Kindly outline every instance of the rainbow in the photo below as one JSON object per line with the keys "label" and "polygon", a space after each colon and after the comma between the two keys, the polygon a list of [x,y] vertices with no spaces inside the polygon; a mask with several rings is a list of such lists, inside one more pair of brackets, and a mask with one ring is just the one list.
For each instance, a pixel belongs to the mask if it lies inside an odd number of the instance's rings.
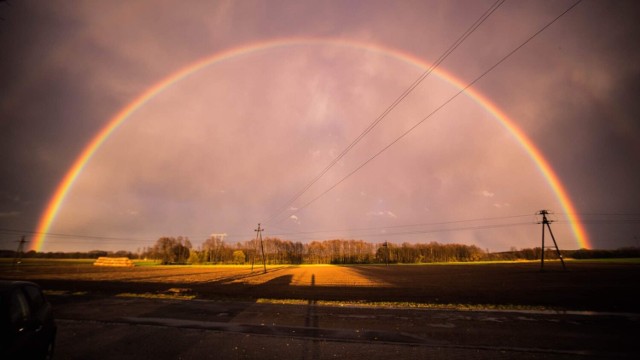
{"label": "rainbow", "polygon": [[[296,38],[292,39],[281,39],[255,43],[227,50],[205,57],[178,70],[147,89],[122,109],[96,134],[82,151],[57,187],[38,223],[35,240],[31,243],[31,248],[40,252],[48,232],[69,191],[80,174],[95,153],[109,137],[113,133],[135,112],[156,96],[176,83],[207,67],[232,58],[255,52],[281,47],[317,45],[327,45],[354,48],[375,52],[394,57],[425,69],[429,68],[430,64],[410,54],[376,45],[368,44],[349,40]],[[591,248],[587,234],[579,219],[568,193],[559,178],[542,153],[520,128],[493,103],[477,91],[469,87],[465,93],[498,120],[517,140],[532,159],[554,192],[567,216],[577,243],[582,248]],[[436,69],[434,73],[460,89],[467,86],[454,76],[441,69]]]}

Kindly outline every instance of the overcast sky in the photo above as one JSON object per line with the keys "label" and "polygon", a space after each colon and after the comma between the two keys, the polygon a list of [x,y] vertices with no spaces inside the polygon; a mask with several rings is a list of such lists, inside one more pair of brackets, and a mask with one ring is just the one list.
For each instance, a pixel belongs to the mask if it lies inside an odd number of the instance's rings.
{"label": "overcast sky", "polygon": [[[552,228],[561,248],[579,248],[559,199],[524,147],[499,121],[471,96],[461,95],[328,193],[318,197],[460,90],[446,73],[467,85],[572,5],[573,1],[506,1],[439,66],[440,74],[432,74],[353,149],[295,201],[289,202],[368,126],[495,2],[489,1],[0,1],[0,249],[14,249],[21,234],[31,242],[45,207],[79,154],[114,116],[154,84],[204,58],[250,46],[255,48],[213,63],[169,86],[138,109],[98,149],[70,190],[48,233],[43,251],[133,250],[153,244],[159,236],[188,236],[197,247],[211,233],[226,233],[230,243],[252,239],[257,222],[263,222],[267,235],[302,242],[336,238],[402,242],[459,242],[491,250],[539,246],[540,230],[535,213],[543,208],[554,211]],[[640,5],[635,1],[597,1],[585,0],[471,87],[495,105],[530,138],[553,168],[566,188],[594,248],[640,247],[640,77]],[[278,46],[262,45],[278,40]]]}

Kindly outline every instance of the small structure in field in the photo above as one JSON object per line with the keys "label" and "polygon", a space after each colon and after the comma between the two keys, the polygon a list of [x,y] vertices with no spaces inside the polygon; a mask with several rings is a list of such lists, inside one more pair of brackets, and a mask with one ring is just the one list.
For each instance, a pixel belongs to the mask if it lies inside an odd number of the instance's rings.
{"label": "small structure in field", "polygon": [[122,267],[133,267],[134,263],[128,258],[124,257],[115,258],[111,257],[99,257],[94,263],[93,265],[96,266]]}

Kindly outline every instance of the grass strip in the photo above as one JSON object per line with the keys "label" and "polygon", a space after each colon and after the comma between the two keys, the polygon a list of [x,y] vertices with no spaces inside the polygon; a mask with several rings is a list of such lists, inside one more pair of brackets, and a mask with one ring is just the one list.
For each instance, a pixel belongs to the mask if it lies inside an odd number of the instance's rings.
{"label": "grass strip", "polygon": [[265,304],[302,305],[308,305],[312,303],[316,305],[336,307],[355,307],[378,308],[415,309],[449,310],[468,311],[487,311],[494,310],[505,311],[509,310],[514,311],[565,311],[566,309],[551,308],[540,306],[521,305],[509,304],[454,304],[432,303],[404,302],[347,301],[308,300],[292,299],[277,299],[259,298],[255,302]]}
{"label": "grass strip", "polygon": [[114,296],[118,297],[135,298],[158,299],[163,299],[184,300],[191,300],[195,298],[195,295],[187,295],[171,294],[137,293],[121,293]]}

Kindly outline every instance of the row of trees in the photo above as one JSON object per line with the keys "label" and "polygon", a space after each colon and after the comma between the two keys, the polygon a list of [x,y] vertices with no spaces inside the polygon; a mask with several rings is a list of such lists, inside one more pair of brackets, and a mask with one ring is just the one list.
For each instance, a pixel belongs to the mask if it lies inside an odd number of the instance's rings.
{"label": "row of trees", "polygon": [[[513,249],[507,252],[489,253],[474,245],[429,243],[404,244],[382,243],[371,243],[360,240],[347,240],[337,239],[304,243],[266,237],[263,242],[266,264],[353,264],[459,262],[513,260],[539,260],[542,252],[540,248]],[[253,262],[262,262],[260,243],[256,240],[241,242],[231,245],[226,243],[219,237],[212,237],[204,241],[200,248],[194,250],[188,238],[169,238],[163,237],[157,241],[154,247],[147,249],[142,253],[142,257],[160,260],[162,263],[225,264],[241,264]],[[579,259],[604,258],[640,257],[640,248],[623,248],[615,250],[561,250],[563,257]],[[554,249],[545,249],[545,258],[550,259],[558,258]]]}
{"label": "row of trees", "polygon": [[[447,244],[441,244],[434,242],[426,244],[412,244],[404,243],[400,246],[388,244],[389,262],[396,263],[419,263],[442,262],[458,262],[479,261],[486,257],[486,253],[475,245]],[[376,259],[384,259],[386,250],[380,246],[377,251]]]}
{"label": "row of trees", "polygon": [[[20,257],[25,258],[57,259],[96,259],[100,257],[126,257],[132,259],[139,258],[139,254],[128,251],[121,250],[117,251],[112,251],[94,250],[86,252],[36,252],[34,249],[20,254]],[[16,250],[0,250],[0,258],[17,258]]]}
{"label": "row of trees", "polygon": [[[636,247],[626,247],[622,248],[609,250],[596,249],[562,250],[560,252],[564,258],[583,259],[595,259],[618,258],[640,258],[640,248]],[[515,249],[505,252],[494,253],[486,254],[486,260],[539,260],[542,252],[540,247],[535,248]],[[558,257],[555,249],[545,249],[545,258],[553,259]]]}
{"label": "row of trees", "polygon": [[[510,251],[493,253],[486,252],[474,245],[450,244],[441,244],[436,242],[411,244],[371,243],[361,240],[345,240],[339,239],[304,243],[266,237],[263,242],[266,264],[352,264],[397,263],[466,262],[483,260],[488,261],[511,260],[539,260],[541,256],[541,248],[510,249]],[[39,253],[32,250],[20,255],[24,258],[97,258],[103,256],[122,257],[157,260],[164,264],[231,264],[262,263],[262,255],[261,244],[255,240],[240,242],[233,245],[223,241],[221,237],[212,236],[204,241],[200,247],[195,248],[187,237],[162,237],[151,247],[141,249],[136,253],[125,251],[110,252],[98,250],[86,252],[57,252]],[[632,247],[613,250],[561,250],[563,257],[579,259],[604,258],[640,258],[640,248]],[[0,250],[0,257],[9,258],[16,257],[15,251],[7,250]],[[558,258],[554,249],[545,249],[545,258],[549,259]]]}
{"label": "row of trees", "polygon": [[305,244],[277,238],[265,238],[262,244],[255,240],[239,242],[234,245],[227,244],[220,237],[212,237],[204,241],[198,249],[194,248],[188,238],[163,237],[159,239],[154,246],[143,250],[142,257],[159,260],[164,264],[181,263],[241,264],[253,262],[262,262],[262,248],[263,246],[266,264],[356,264],[387,263],[417,263],[465,261],[475,261],[483,259],[487,254],[475,245],[441,244],[434,242],[426,244],[414,244],[404,243],[400,245],[388,243],[380,244],[369,243],[362,240],[345,240],[339,239],[313,242]]}
{"label": "row of trees", "polygon": [[144,257],[153,258],[151,259],[161,260],[162,264],[186,264],[191,257],[192,245],[188,238],[178,237],[177,238],[171,237],[161,237],[152,248],[148,249]]}
{"label": "row of trees", "polygon": [[[539,260],[542,252],[541,248],[513,249],[507,252],[489,253],[474,245],[429,243],[406,243],[400,244],[386,243],[371,243],[360,240],[349,240],[337,239],[304,243],[266,237],[263,242],[266,264],[361,264],[384,263],[422,263],[445,262],[495,261],[504,260]],[[142,257],[160,260],[164,264],[172,263],[215,264],[241,264],[255,262],[262,262],[261,244],[256,240],[239,242],[234,245],[227,244],[220,237],[212,237],[204,241],[201,247],[197,249],[193,248],[188,238],[169,238],[163,237],[157,241],[154,247],[147,249],[142,253]],[[561,250],[563,257],[576,259],[607,258],[640,257],[640,248],[623,248],[615,250]],[[555,250],[545,249],[545,258],[550,259],[558,258]]]}

